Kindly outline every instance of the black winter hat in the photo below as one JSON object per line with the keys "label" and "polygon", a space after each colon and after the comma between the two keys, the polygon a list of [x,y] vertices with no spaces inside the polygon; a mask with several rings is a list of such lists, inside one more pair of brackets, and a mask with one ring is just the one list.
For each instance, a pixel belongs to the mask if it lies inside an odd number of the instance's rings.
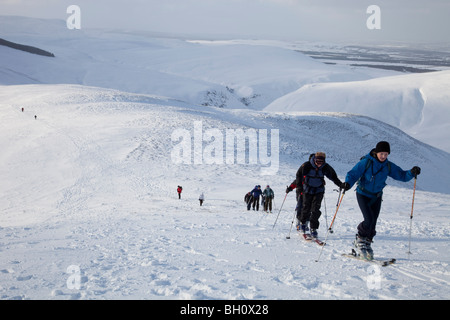
{"label": "black winter hat", "polygon": [[384,141],[381,141],[377,143],[375,150],[376,153],[383,152],[388,152],[390,155],[390,144],[388,142]]}

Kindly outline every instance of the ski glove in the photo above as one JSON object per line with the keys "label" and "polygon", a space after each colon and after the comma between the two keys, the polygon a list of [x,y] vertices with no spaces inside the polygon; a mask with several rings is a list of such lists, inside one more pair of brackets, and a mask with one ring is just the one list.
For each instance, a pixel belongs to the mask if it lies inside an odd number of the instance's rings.
{"label": "ski glove", "polygon": [[286,194],[293,190],[289,185],[286,189]]}
{"label": "ski glove", "polygon": [[421,171],[420,167],[416,166],[415,166],[410,170],[413,175],[416,176],[420,174],[421,172]]}
{"label": "ski glove", "polygon": [[341,184],[340,188],[344,190],[344,191],[348,191],[351,187],[349,183],[345,182]]}

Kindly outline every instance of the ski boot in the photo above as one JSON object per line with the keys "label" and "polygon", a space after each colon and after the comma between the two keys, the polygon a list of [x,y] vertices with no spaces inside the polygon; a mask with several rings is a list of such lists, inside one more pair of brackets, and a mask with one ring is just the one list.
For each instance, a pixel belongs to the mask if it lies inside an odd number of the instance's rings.
{"label": "ski boot", "polygon": [[302,233],[305,234],[307,234],[309,230],[308,226],[309,225],[305,224],[298,223],[297,226],[297,230]]}
{"label": "ski boot", "polygon": [[368,260],[373,260],[373,251],[371,247],[371,240],[365,237],[362,237],[356,234],[356,238],[354,242],[354,248],[357,254],[361,259]]}
{"label": "ski boot", "polygon": [[310,233],[312,238],[317,239],[318,235],[318,233],[317,229],[311,229],[311,232]]}

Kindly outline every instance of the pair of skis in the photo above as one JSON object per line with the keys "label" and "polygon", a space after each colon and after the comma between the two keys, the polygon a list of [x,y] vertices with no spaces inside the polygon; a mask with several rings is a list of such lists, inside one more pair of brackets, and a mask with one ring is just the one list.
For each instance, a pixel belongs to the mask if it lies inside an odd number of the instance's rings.
{"label": "pair of skis", "polygon": [[311,234],[307,233],[302,233],[303,238],[308,242],[314,242],[321,246],[323,246],[325,243],[316,237],[313,237]]}
{"label": "pair of skis", "polygon": [[[351,250],[353,251],[349,254],[342,254],[343,257],[345,257],[353,259],[367,262],[372,263],[379,265],[383,267],[388,266],[395,263],[396,259],[392,258],[386,259],[366,259],[362,256],[358,255],[354,249]],[[308,233],[301,233],[301,235],[304,239],[305,241],[310,242],[314,242],[318,244],[320,246],[324,246],[325,244],[326,243]]]}

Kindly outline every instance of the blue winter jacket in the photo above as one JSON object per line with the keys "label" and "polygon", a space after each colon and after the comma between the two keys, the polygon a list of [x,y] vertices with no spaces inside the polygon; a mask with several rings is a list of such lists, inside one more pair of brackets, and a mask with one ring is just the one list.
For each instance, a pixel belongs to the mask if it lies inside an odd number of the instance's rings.
{"label": "blue winter jacket", "polygon": [[[368,155],[364,157],[347,173],[345,181],[352,187],[358,181],[358,185],[356,191],[359,193],[372,198],[375,197],[381,196],[383,189],[386,185],[386,180],[388,176],[396,180],[406,182],[411,180],[414,176],[410,170],[404,171],[398,166],[388,160],[381,162],[375,157],[372,154],[373,149]],[[372,164],[368,165],[368,161],[372,161]]]}
{"label": "blue winter jacket", "polygon": [[251,192],[251,194],[253,197],[254,198],[259,199],[260,195],[261,197],[262,191],[260,188],[255,187]]}

